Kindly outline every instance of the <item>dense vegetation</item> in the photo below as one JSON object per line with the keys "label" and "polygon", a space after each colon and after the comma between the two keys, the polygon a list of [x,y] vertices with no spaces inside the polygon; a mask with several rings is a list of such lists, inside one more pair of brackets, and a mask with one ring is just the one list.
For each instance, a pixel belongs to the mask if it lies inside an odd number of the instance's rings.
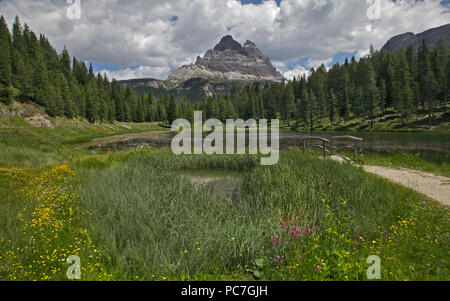
{"label": "dense vegetation", "polygon": [[44,107],[47,113],[52,116],[64,116],[70,118],[81,116],[92,122],[101,121],[131,121],[140,122],[157,119],[165,120],[167,116],[166,110],[162,103],[157,104],[154,98],[148,97],[141,98],[136,96],[133,90],[129,88],[122,89],[115,80],[109,81],[107,77],[100,74],[95,75],[91,64],[88,69],[83,61],[79,61],[75,58],[71,61],[68,51],[64,48],[61,54],[57,53],[43,34],[37,37],[33,31],[26,25],[22,27],[19,18],[16,17],[11,34],[3,15],[0,19],[0,100],[5,103],[9,103],[14,99],[24,102],[31,101]]}
{"label": "dense vegetation", "polygon": [[11,34],[3,16],[0,21],[0,100],[7,103],[14,99],[32,101],[44,107],[51,116],[81,116],[92,122],[101,121],[166,121],[170,122],[179,117],[192,120],[193,110],[203,110],[205,118],[216,118],[223,120],[229,118],[260,119],[281,118],[286,126],[301,127],[311,130],[324,123],[339,124],[349,119],[369,122],[371,129],[379,117],[388,112],[395,112],[402,124],[427,112],[430,127],[433,115],[439,105],[446,109],[450,88],[450,70],[449,47],[443,39],[431,52],[424,42],[416,55],[411,47],[395,53],[377,52],[372,50],[370,55],[357,61],[353,58],[342,65],[336,64],[329,70],[323,65],[316,70],[312,69],[309,78],[303,76],[292,81],[273,84],[247,86],[241,92],[234,88],[230,94],[205,98],[194,104],[185,99],[177,105],[174,95],[160,94],[157,99],[152,92],[138,95],[129,87],[121,88],[115,80],[109,81],[106,75],[94,74],[92,65],[87,68],[84,62],[73,58],[72,63],[67,49],[58,54],[43,34],[38,39],[26,24],[23,29],[17,16]]}
{"label": "dense vegetation", "polygon": [[[83,280],[366,280],[367,258],[377,254],[381,259],[381,280],[444,280],[448,278],[448,209],[409,190],[365,173],[360,168],[320,159],[317,153],[282,152],[280,164],[269,167],[259,166],[256,156],[174,156],[169,151],[144,149],[129,152],[97,153],[73,151],[73,156],[52,156],[52,151],[61,152],[55,147],[74,148],[62,140],[57,143],[47,144],[48,152],[41,155],[58,157],[56,166],[41,168],[0,168],[0,280],[68,280],[65,274],[68,265],[65,260],[69,255],[81,256]],[[216,193],[210,186],[194,186],[187,177],[191,171],[221,170],[225,174],[230,170],[242,173],[243,189],[241,198],[232,201]],[[30,166],[45,166],[47,160],[43,160]],[[87,136],[93,135],[87,131],[76,135]],[[16,136],[21,137],[28,134],[21,132]]]}

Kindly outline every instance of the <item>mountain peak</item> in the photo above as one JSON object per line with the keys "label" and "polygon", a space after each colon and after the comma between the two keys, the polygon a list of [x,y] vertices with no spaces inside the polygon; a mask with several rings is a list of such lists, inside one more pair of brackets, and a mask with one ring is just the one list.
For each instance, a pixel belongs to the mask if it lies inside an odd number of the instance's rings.
{"label": "mountain peak", "polygon": [[256,47],[256,44],[249,40],[247,40],[244,45],[245,48],[247,46]]}
{"label": "mountain peak", "polygon": [[235,41],[231,35],[225,35],[220,41],[214,48],[214,50],[218,51],[233,50],[245,55],[246,54],[244,50],[239,42]]}
{"label": "mountain peak", "polygon": [[265,57],[253,42],[247,40],[243,47],[239,42],[235,41],[231,35],[226,35],[220,41],[212,50],[208,50],[203,57],[197,57],[196,63],[188,66],[184,66],[174,71],[169,78],[172,82],[179,84],[193,78],[199,78],[217,81],[263,82],[267,81],[278,82],[283,80],[283,76],[272,65],[269,58]]}

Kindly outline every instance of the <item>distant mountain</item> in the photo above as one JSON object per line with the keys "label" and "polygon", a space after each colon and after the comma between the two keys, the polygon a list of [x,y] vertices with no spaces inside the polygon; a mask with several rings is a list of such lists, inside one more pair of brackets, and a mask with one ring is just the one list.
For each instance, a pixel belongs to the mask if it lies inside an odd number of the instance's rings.
{"label": "distant mountain", "polygon": [[228,34],[217,44],[213,50],[208,50],[203,58],[198,57],[196,63],[179,68],[169,76],[169,80],[173,82],[183,82],[192,78],[201,78],[214,81],[267,81],[278,82],[283,80],[283,77],[272,65],[269,58],[265,57],[253,42],[247,40],[243,47]]}
{"label": "distant mountain", "polygon": [[203,58],[198,56],[195,64],[187,65],[183,66],[176,70],[164,81],[153,79],[135,79],[118,82],[123,86],[128,86],[133,88],[139,93],[143,91],[147,92],[151,90],[156,94],[167,93],[174,94],[178,99],[185,95],[192,101],[198,100],[205,96],[222,93],[226,93],[230,92],[233,85],[238,88],[251,84],[257,83],[262,85],[267,82],[280,82],[284,79],[281,73],[274,68],[269,58],[262,53],[253,42],[247,40],[243,46],[232,38],[232,36],[228,35],[223,37],[219,43],[212,49],[207,51]]}
{"label": "distant mountain", "polygon": [[450,44],[450,23],[445,25],[435,28],[428,30],[419,34],[415,34],[410,32],[398,35],[393,37],[383,46],[382,50],[388,52],[392,52],[399,51],[402,47],[406,48],[411,45],[416,53],[424,38],[428,47],[431,49],[435,47],[437,43],[441,38]]}

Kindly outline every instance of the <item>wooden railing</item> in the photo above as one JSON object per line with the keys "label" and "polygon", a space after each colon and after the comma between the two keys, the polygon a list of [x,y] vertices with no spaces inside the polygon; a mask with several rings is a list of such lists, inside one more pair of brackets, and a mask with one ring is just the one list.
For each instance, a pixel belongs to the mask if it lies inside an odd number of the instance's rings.
{"label": "wooden railing", "polygon": [[[362,138],[351,136],[335,136],[328,139],[322,137],[316,136],[307,136],[299,138],[303,141],[303,151],[305,152],[308,147],[313,147],[321,149],[323,153],[324,157],[326,157],[327,153],[331,153],[334,151],[338,151],[344,149],[352,149],[354,154],[354,159],[356,160],[358,153],[358,144],[363,142]],[[338,141],[350,142],[352,144],[337,144]],[[309,144],[308,141],[316,141],[316,144]]]}

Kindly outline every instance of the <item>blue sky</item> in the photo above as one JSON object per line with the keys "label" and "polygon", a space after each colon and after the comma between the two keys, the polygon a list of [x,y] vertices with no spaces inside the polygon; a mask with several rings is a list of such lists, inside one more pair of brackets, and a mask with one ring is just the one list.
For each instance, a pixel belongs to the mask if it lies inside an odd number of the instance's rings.
{"label": "blue sky", "polygon": [[[239,1],[243,4],[261,4],[263,0],[241,0]],[[279,6],[281,1],[283,0],[276,0],[277,5]]]}

